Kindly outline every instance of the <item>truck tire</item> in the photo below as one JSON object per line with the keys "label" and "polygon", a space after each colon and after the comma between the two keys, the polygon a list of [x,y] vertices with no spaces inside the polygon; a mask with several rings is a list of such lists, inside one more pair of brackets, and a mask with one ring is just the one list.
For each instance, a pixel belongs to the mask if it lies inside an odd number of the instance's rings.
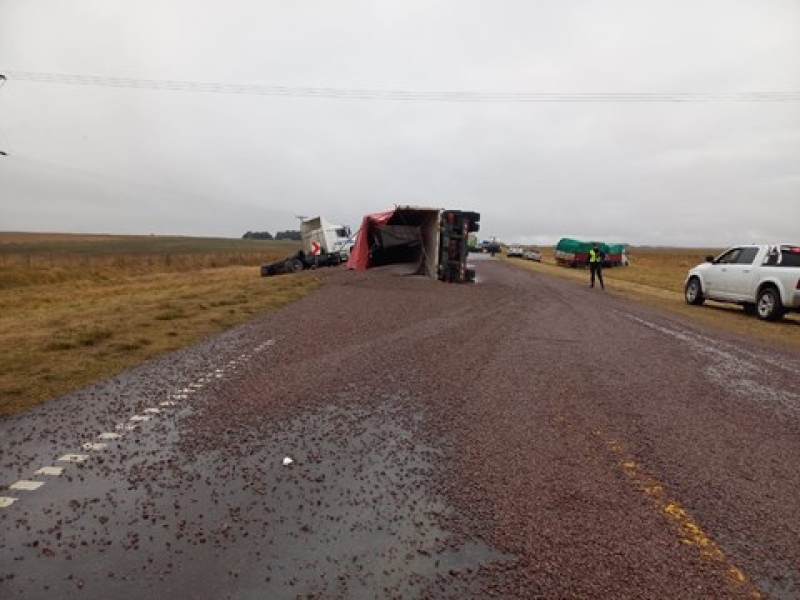
{"label": "truck tire", "polygon": [[685,288],[685,301],[691,305],[702,305],[705,300],[702,290],[702,287],[699,278],[695,277],[691,277],[687,282]]}
{"label": "truck tire", "polygon": [[286,267],[288,271],[292,273],[296,273],[302,271],[304,267],[302,261],[296,258],[288,260]]}
{"label": "truck tire", "polygon": [[773,286],[766,286],[760,290],[757,299],[757,315],[760,319],[770,321],[776,321],[781,319],[785,314],[785,310],[783,307],[779,291]]}

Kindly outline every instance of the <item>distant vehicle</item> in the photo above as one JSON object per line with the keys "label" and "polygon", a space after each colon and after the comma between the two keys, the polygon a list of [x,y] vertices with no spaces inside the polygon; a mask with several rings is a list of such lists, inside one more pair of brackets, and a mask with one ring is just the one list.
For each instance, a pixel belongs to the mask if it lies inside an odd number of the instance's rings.
{"label": "distant vehicle", "polygon": [[290,257],[261,266],[261,277],[297,272],[307,269],[340,265],[347,260],[354,242],[348,227],[332,223],[321,217],[316,217],[302,221],[301,228],[302,249]]}
{"label": "distant vehicle", "polygon": [[502,247],[500,243],[493,241],[483,240],[475,246],[474,251],[480,253],[489,253],[493,255],[502,252]]}
{"label": "distant vehicle", "polygon": [[506,253],[507,257],[522,257],[524,252],[522,246],[514,245],[509,247]]}
{"label": "distant vehicle", "polygon": [[502,250],[502,246],[498,242],[483,240],[476,246],[475,251],[482,253],[500,253]]}
{"label": "distant vehicle", "polygon": [[740,304],[749,313],[756,314],[760,319],[774,321],[783,318],[788,311],[800,311],[800,245],[783,244],[779,245],[744,245],[731,248],[716,257],[708,256],[705,263],[690,269],[685,280],[684,292],[686,303],[700,306],[707,300]]}
{"label": "distant vehicle", "polygon": [[542,255],[540,251],[536,250],[528,250],[523,253],[523,258],[534,261],[538,262],[542,262]]}

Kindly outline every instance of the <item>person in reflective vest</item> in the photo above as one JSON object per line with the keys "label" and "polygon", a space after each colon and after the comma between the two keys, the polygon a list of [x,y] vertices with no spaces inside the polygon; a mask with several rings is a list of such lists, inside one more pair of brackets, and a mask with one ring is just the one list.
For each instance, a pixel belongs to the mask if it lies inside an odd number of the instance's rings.
{"label": "person in reflective vest", "polygon": [[604,283],[602,273],[603,262],[605,258],[605,253],[601,251],[598,244],[594,244],[589,251],[590,284],[592,288],[595,286],[595,279],[597,278],[602,289],[604,289]]}

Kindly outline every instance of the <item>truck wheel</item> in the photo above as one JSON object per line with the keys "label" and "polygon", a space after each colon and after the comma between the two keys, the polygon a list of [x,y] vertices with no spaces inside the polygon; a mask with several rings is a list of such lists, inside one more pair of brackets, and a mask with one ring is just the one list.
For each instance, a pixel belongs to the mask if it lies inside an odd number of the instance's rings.
{"label": "truck wheel", "polygon": [[778,290],[772,286],[767,286],[760,291],[757,298],[757,314],[759,318],[763,320],[774,321],[780,320],[784,316],[785,312],[782,304]]}
{"label": "truck wheel", "polygon": [[303,270],[303,262],[298,259],[291,259],[287,264],[287,268],[290,272],[295,273],[299,272]]}
{"label": "truck wheel", "polygon": [[702,287],[700,281],[697,277],[691,277],[685,287],[685,301],[691,305],[701,305],[704,303],[705,299],[702,292]]}

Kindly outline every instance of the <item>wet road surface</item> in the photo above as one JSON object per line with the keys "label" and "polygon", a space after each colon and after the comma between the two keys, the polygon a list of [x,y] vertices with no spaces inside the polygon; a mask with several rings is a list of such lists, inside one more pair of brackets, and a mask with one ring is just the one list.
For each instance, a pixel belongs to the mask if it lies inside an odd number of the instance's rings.
{"label": "wet road surface", "polygon": [[496,261],[480,261],[475,285],[453,286],[409,275],[402,266],[359,272],[331,269],[320,292],[276,313],[0,423],[0,598],[699,598],[800,598],[800,358],[742,339],[703,328],[576,283],[551,279]]}

